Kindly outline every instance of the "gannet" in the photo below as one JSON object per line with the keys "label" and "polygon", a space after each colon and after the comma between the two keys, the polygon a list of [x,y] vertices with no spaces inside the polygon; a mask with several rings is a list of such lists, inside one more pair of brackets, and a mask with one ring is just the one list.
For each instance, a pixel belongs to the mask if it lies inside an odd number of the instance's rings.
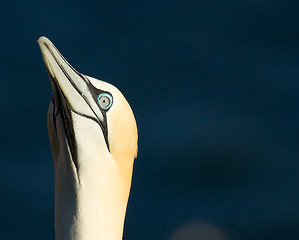
{"label": "gannet", "polygon": [[54,94],[49,104],[47,124],[54,162],[55,176],[55,240],[122,240],[122,235],[126,209],[130,188],[134,160],[137,155],[137,142],[138,136],[136,122],[130,106],[120,91],[112,85],[103,81],[81,74],[71,66],[47,37],[40,37],[38,41]]}

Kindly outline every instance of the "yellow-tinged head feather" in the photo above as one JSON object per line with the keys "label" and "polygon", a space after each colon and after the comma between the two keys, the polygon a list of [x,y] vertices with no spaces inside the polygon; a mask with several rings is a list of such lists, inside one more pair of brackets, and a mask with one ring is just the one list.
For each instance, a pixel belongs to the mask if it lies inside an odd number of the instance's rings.
{"label": "yellow-tinged head feather", "polygon": [[107,113],[108,139],[111,154],[116,163],[123,165],[127,165],[131,166],[133,162],[134,158],[136,158],[138,149],[137,143],[138,139],[137,127],[133,112],[129,104],[121,92],[117,88],[110,84],[90,77],[89,78],[92,84],[97,88],[104,89],[112,94],[113,98],[113,104]]}

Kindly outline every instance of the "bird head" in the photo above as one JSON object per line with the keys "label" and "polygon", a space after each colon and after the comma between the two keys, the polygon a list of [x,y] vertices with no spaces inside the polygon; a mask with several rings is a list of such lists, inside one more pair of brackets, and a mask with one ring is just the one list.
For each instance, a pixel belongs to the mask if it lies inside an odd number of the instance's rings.
{"label": "bird head", "polygon": [[103,81],[90,77],[80,73],[70,65],[48,38],[44,37],[40,37],[38,41],[50,80],[54,95],[50,104],[50,109],[48,117],[50,121],[49,133],[54,157],[54,160],[58,158],[59,153],[63,147],[67,148],[77,168],[87,163],[81,162],[80,154],[90,155],[95,154],[101,155],[118,165],[132,167],[133,161],[137,154],[137,129],[135,119],[130,106],[120,91],[112,85]]}

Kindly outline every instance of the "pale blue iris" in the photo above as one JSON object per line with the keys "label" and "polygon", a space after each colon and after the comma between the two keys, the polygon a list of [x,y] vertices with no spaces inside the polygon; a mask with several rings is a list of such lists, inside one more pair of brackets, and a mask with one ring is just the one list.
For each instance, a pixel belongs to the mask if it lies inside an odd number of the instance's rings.
{"label": "pale blue iris", "polygon": [[111,95],[107,93],[100,93],[97,98],[98,100],[98,102],[101,108],[105,110],[109,109],[112,106],[113,100]]}

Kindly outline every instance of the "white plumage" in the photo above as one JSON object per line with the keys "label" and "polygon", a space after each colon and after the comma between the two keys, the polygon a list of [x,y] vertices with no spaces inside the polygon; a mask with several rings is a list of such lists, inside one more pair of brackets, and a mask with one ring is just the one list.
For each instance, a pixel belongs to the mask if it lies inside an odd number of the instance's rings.
{"label": "white plumage", "polygon": [[137,154],[137,128],[133,113],[128,103],[120,91],[110,84],[79,73],[67,62],[51,42],[46,37],[41,37],[38,41],[49,76],[54,94],[48,110],[48,129],[53,155],[55,171],[55,232],[56,240],[121,240],[128,197],[130,189],[134,158]]}

